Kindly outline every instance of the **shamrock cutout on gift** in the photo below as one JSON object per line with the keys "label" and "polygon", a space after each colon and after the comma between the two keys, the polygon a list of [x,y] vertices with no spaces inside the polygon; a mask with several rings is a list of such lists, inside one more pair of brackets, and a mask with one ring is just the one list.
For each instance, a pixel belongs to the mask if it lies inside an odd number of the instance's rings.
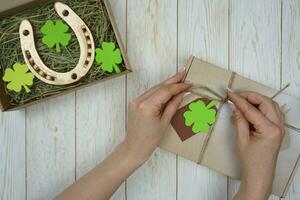
{"label": "shamrock cutout on gift", "polygon": [[112,73],[114,69],[116,73],[120,73],[121,72],[118,66],[118,64],[120,64],[122,63],[122,59],[120,49],[115,47],[115,44],[112,42],[103,42],[102,45],[102,50],[101,48],[97,48],[96,51],[96,62],[101,65],[102,70],[106,71],[110,73]]}
{"label": "shamrock cutout on gift", "polygon": [[213,107],[217,104],[217,100],[212,100],[207,106],[203,101],[199,100],[197,101],[192,103],[188,106],[189,110],[185,112],[184,113],[185,125],[188,126],[192,126],[192,129],[193,133],[206,132],[208,131],[210,126],[215,122],[216,118],[216,111]]}
{"label": "shamrock cutout on gift", "polygon": [[57,53],[60,53],[61,51],[60,45],[65,46],[67,46],[70,42],[71,38],[71,34],[67,31],[69,31],[69,26],[64,23],[63,21],[59,20],[54,21],[50,20],[48,20],[42,27],[40,30],[44,35],[42,39],[42,42],[45,44],[50,48],[54,48],[55,47]]}
{"label": "shamrock cutout on gift", "polygon": [[30,86],[33,84],[34,75],[30,72],[27,71],[29,70],[26,64],[15,63],[13,66],[13,70],[12,68],[7,68],[5,71],[5,75],[3,76],[3,80],[6,82],[10,82],[7,84],[7,88],[16,92],[20,92],[22,89],[23,86],[25,90],[28,94],[30,91],[31,90],[27,87]]}

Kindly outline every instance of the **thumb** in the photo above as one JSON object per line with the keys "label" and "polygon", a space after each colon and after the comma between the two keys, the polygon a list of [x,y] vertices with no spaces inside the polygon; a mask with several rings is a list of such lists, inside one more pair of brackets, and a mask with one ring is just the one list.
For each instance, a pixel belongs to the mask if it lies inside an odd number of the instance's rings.
{"label": "thumb", "polygon": [[250,129],[249,124],[248,122],[241,112],[237,109],[236,109],[234,113],[234,120],[237,130],[237,139],[238,143],[242,144],[243,145],[248,143],[250,134],[249,127]]}
{"label": "thumb", "polygon": [[183,96],[187,93],[185,92],[183,92],[173,97],[167,104],[162,115],[162,120],[163,122],[168,124],[169,123],[176,112],[179,106],[182,101]]}

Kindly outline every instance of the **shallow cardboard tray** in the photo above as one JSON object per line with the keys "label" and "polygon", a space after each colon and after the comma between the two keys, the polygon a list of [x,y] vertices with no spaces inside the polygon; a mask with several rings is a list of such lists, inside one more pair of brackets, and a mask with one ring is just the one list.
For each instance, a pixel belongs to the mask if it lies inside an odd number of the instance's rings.
{"label": "shallow cardboard tray", "polygon": [[[105,6],[111,22],[117,41],[118,45],[119,45],[124,62],[126,70],[118,74],[115,74],[99,80],[96,80],[88,84],[69,89],[58,94],[42,98],[29,103],[24,104],[15,106],[10,105],[10,97],[6,93],[4,86],[4,82],[3,82],[2,78],[0,80],[0,107],[3,112],[17,110],[42,102],[43,102],[56,97],[71,93],[80,89],[96,84],[100,83],[104,81],[124,75],[132,71],[127,58],[126,51],[121,39],[111,7],[109,1],[105,0],[98,0],[104,2]],[[16,13],[31,7],[40,5],[44,0],[11,0],[9,1],[1,2],[0,16],[7,16],[12,15]],[[2,71],[0,71],[0,76],[3,77]]]}

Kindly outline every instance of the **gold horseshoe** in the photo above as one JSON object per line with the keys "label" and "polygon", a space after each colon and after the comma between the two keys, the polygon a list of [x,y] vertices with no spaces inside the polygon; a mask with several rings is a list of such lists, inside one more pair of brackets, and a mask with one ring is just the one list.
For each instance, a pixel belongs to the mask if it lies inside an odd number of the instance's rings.
{"label": "gold horseshoe", "polygon": [[70,71],[65,73],[61,73],[54,71],[50,69],[44,64],[39,55],[36,49],[34,39],[33,29],[30,22],[27,20],[22,20],[19,31],[22,51],[25,61],[28,67],[33,74],[38,78],[44,82],[55,85],[63,85],[70,84],[74,83],[78,81],[87,74],[91,67],[94,61],[95,55],[95,46],[93,37],[90,30],[80,17],[70,8],[66,5],[60,2],[56,2],[54,5],[56,11],[61,18],[71,27],[75,34],[78,40],[81,52],[80,57],[78,63],[75,68]]}

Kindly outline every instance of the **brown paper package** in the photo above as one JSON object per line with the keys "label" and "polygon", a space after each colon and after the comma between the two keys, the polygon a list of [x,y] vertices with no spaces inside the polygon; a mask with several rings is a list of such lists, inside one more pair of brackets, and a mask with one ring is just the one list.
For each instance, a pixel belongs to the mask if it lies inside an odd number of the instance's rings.
{"label": "brown paper package", "polygon": [[[241,179],[241,170],[240,163],[235,145],[236,131],[231,119],[232,111],[231,107],[226,102],[217,105],[218,111],[217,120],[212,129],[209,133],[199,133],[183,141],[181,139],[172,125],[171,124],[160,145],[161,148],[208,167],[217,171],[227,176],[237,179]],[[286,129],[287,133],[279,154],[272,193],[280,197],[285,197],[298,166],[300,153],[300,119],[300,100],[284,93],[281,93],[273,99],[288,110],[286,117]],[[229,71],[192,57],[187,66],[188,71],[185,80],[191,82],[196,85],[204,85],[226,98],[226,88],[231,81],[231,87],[235,92],[244,91],[253,91],[272,97],[278,91],[243,77],[237,74],[232,78],[234,73]],[[197,95],[192,94],[185,98],[180,106],[179,110],[191,102],[199,98],[198,93],[213,99],[217,97],[205,90],[198,89]]]}

